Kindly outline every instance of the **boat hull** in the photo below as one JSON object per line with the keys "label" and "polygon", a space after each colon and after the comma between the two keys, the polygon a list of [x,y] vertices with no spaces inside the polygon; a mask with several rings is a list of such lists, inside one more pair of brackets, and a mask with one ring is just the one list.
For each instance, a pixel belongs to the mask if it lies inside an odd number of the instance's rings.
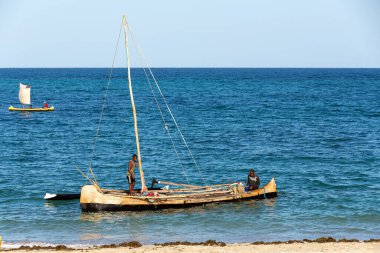
{"label": "boat hull", "polygon": [[174,209],[189,208],[191,207],[202,206],[213,203],[218,203],[233,202],[256,199],[268,199],[277,197],[276,185],[273,178],[269,183],[262,188],[249,192],[245,192],[241,194],[224,194],[219,196],[215,196],[198,198],[193,198],[189,197],[185,198],[181,197],[178,198],[174,197],[169,198],[161,197],[135,197],[126,195],[124,196],[120,195],[106,194],[99,192],[93,185],[86,185],[82,187],[80,202],[81,210],[85,212],[114,211],[144,211],[151,210]]}
{"label": "boat hull", "polygon": [[177,204],[171,204],[153,205],[155,204],[147,205],[126,205],[108,204],[86,203],[82,203],[80,204],[82,211],[87,212],[99,212],[103,211],[107,212],[108,211],[112,212],[125,211],[149,211],[168,209],[183,209],[200,206],[204,206],[213,203],[235,202],[240,201],[250,200],[257,199],[268,199],[277,197],[277,193],[276,192],[272,193],[263,194],[259,195],[241,199],[227,200],[215,202],[201,203]]}
{"label": "boat hull", "polygon": [[11,106],[9,107],[9,111],[13,111],[26,112],[50,112],[55,110],[55,108],[53,106],[48,108],[19,108]]}

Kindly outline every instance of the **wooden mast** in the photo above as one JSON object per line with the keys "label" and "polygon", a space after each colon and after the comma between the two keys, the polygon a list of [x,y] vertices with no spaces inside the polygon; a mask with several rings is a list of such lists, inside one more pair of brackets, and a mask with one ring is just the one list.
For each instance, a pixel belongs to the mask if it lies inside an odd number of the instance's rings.
{"label": "wooden mast", "polygon": [[142,165],[140,150],[139,138],[138,133],[138,129],[136,111],[135,107],[133,94],[132,87],[130,69],[130,61],[128,43],[127,24],[126,17],[127,16],[123,15],[123,25],[125,37],[125,44],[127,57],[128,71],[128,79],[130,95],[132,107],[134,122],[134,128],[136,140],[136,145],[138,160],[139,170],[141,181],[141,191],[143,192],[147,190],[145,182],[144,174],[143,170]]}

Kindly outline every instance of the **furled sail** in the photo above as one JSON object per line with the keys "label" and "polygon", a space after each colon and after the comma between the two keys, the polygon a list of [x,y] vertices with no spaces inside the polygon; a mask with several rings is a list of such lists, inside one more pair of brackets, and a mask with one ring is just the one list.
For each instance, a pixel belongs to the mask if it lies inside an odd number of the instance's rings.
{"label": "furled sail", "polygon": [[31,104],[30,95],[30,89],[31,91],[30,85],[25,85],[21,83],[20,84],[19,99],[21,103],[22,104],[26,105],[30,105]]}

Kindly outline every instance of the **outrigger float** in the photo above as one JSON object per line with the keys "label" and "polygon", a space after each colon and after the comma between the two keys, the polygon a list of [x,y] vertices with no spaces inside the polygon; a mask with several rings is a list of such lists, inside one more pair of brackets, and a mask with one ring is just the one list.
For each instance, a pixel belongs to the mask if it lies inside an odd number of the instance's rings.
{"label": "outrigger float", "polygon": [[[52,105],[51,107],[35,108],[31,107],[31,86],[20,83],[19,98],[20,103],[24,106],[21,108],[14,107],[12,106],[13,105],[9,106],[9,111],[29,112],[50,112],[55,110],[55,109]],[[24,107],[27,106],[29,107]]]}
{"label": "outrigger float", "polygon": [[[230,202],[243,200],[273,198],[277,196],[275,179],[273,178],[264,187],[251,191],[246,191],[244,185],[241,183],[208,185],[203,178],[204,186],[161,181],[153,182],[150,190],[146,187],[140,151],[140,147],[136,112],[133,95],[130,68],[130,57],[128,45],[128,30],[130,33],[125,16],[123,16],[123,26],[128,69],[128,82],[134,122],[134,127],[139,171],[141,182],[141,191],[132,193],[125,190],[103,189],[99,186],[94,173],[91,161],[89,167],[90,177],[78,168],[81,173],[91,184],[82,186],[80,197],[80,206],[83,212],[112,211],[130,211],[157,210],[169,208],[184,208],[203,205],[213,203]],[[200,174],[200,170],[194,157],[172,113],[150,68],[147,66],[148,72],[144,67],[144,72],[146,76],[156,103],[161,115],[164,127],[171,140],[182,169],[184,169],[179,157],[176,147],[171,136],[170,130],[165,120],[153,89],[151,82],[153,82],[167,109],[178,132],[194,163]],[[157,189],[153,188],[155,183],[165,186],[161,189]],[[101,122],[103,110],[102,111],[99,123]],[[147,73],[151,74],[150,80]],[[95,140],[94,149],[95,151],[96,138]],[[142,52],[138,50],[141,56]],[[186,174],[184,173],[188,182]],[[98,131],[96,137],[98,136]]]}

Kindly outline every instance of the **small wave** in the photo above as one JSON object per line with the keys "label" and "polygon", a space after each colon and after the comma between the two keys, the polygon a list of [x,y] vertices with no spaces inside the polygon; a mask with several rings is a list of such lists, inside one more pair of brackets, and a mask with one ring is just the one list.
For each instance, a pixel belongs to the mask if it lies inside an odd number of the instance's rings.
{"label": "small wave", "polygon": [[48,247],[55,248],[63,245],[69,248],[76,249],[83,249],[96,246],[98,245],[84,244],[57,244],[53,243],[33,242],[3,242],[2,245],[2,249],[16,249],[22,247],[41,247],[45,248]]}
{"label": "small wave", "polygon": [[380,191],[380,186],[378,185],[370,185],[366,187],[368,188],[377,190],[378,188]]}

